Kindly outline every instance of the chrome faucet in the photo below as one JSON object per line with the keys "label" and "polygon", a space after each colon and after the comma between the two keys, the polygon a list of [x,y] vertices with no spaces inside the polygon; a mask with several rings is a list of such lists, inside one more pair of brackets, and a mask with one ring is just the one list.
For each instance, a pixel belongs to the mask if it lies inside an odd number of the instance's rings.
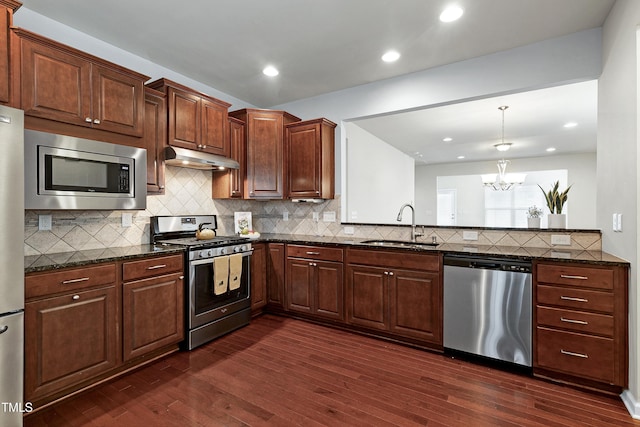
{"label": "chrome faucet", "polygon": [[409,203],[405,203],[407,204],[402,205],[398,214],[397,219],[398,222],[402,221],[402,215],[405,208],[408,207],[411,209],[412,215],[412,219],[411,240],[412,242],[416,242],[416,237],[422,236],[422,233],[416,233],[415,214],[415,210],[413,206]]}

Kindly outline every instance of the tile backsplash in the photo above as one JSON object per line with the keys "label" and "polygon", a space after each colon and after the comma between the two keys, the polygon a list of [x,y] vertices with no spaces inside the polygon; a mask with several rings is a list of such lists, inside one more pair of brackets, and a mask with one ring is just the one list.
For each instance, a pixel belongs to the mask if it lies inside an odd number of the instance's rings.
{"label": "tile backsplash", "polygon": [[[141,211],[25,211],[25,230],[24,255],[33,255],[145,244],[149,242],[150,216],[163,215],[216,214],[218,218],[218,235],[233,234],[233,216],[236,211],[252,212],[253,228],[262,233],[335,236],[378,239],[409,239],[411,229],[406,226],[353,225],[354,235],[344,235],[344,227],[340,222],[340,198],[319,203],[295,203],[286,201],[211,200],[211,172],[167,166],[165,195],[147,196],[147,210]],[[484,245],[537,247],[545,248],[551,247],[551,232],[544,230],[488,230],[478,229],[478,240],[470,242],[463,239],[463,229],[434,227],[424,227],[424,239],[430,241],[433,235],[439,242]],[[599,232],[567,232],[571,237],[571,245],[561,248],[572,249],[601,250],[601,236]],[[52,214],[52,229],[48,231],[38,231],[38,214]],[[122,212],[133,213],[133,221],[130,227],[122,227]],[[331,216],[331,212],[335,213],[336,221],[324,222],[324,214]],[[283,220],[283,212],[288,212],[288,220]],[[318,214],[319,219],[314,221],[313,212]]]}

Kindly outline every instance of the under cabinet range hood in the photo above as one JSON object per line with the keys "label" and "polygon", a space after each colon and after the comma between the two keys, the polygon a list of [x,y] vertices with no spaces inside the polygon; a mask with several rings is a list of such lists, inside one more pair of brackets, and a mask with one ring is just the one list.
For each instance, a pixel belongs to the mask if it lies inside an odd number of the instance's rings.
{"label": "under cabinet range hood", "polygon": [[207,170],[234,169],[239,169],[239,163],[232,159],[209,153],[170,146],[165,148],[165,164],[172,166],[176,166],[196,169]]}

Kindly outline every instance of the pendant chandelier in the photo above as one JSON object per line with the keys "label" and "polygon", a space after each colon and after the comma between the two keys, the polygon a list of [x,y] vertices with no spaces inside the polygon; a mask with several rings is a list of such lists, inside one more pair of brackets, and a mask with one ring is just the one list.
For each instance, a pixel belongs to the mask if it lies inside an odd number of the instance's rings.
{"label": "pendant chandelier", "polygon": [[[527,174],[517,173],[506,174],[506,168],[509,162],[510,161],[503,158],[497,162],[499,174],[486,174],[481,176],[484,186],[497,191],[505,191],[510,190],[513,186],[522,184]],[[510,148],[511,143],[506,143],[504,139],[504,113],[508,106],[502,106],[497,109],[502,110],[502,139],[500,143],[493,146],[499,151],[504,152]]]}

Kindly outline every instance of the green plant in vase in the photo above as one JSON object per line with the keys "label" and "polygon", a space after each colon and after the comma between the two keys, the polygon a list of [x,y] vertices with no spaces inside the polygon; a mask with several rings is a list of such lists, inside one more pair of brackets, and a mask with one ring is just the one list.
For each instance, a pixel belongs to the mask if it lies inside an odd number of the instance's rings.
{"label": "green plant in vase", "polygon": [[[568,193],[571,188],[571,185],[563,191],[559,191],[559,181],[556,181],[553,186],[549,191],[545,191],[540,185],[538,185],[545,197],[547,206],[550,212],[549,219],[549,228],[566,228],[566,218],[562,213],[565,204],[568,198]],[[563,215],[558,218],[556,215]]]}

